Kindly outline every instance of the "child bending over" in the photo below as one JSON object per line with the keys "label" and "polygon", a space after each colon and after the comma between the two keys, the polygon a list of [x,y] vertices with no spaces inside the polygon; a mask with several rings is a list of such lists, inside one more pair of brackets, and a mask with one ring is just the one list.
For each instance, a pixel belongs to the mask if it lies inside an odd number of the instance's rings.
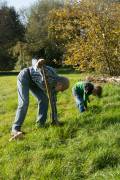
{"label": "child bending over", "polygon": [[80,81],[76,83],[73,88],[72,91],[76,104],[79,109],[80,112],[83,112],[87,110],[87,103],[90,102],[89,97],[90,95],[94,95],[98,97],[101,97],[102,91],[102,87],[100,86],[96,86],[92,83],[88,81]]}

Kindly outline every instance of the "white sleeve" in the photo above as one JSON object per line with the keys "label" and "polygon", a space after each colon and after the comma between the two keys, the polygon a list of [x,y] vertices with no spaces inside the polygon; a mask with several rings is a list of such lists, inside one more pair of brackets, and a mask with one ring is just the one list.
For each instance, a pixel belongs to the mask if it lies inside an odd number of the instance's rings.
{"label": "white sleeve", "polygon": [[38,60],[34,58],[32,60],[32,66],[34,67]]}

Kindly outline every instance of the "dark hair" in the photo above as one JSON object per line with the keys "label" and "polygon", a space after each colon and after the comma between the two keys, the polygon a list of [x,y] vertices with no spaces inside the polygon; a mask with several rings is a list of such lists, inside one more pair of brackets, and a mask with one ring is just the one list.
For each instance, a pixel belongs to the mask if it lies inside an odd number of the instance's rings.
{"label": "dark hair", "polygon": [[64,89],[65,90],[69,88],[70,84],[70,83],[69,79],[63,76],[59,76],[57,80],[58,83],[61,83]]}
{"label": "dark hair", "polygon": [[93,88],[94,90],[94,85],[93,84],[89,82],[85,82],[85,87],[84,85],[86,93],[88,94],[92,94]]}

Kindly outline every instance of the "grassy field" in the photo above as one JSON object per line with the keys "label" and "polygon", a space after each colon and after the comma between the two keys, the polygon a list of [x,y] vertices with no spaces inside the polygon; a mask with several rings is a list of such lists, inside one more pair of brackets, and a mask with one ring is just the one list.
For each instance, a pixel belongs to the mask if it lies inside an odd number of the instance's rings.
{"label": "grassy field", "polygon": [[70,78],[71,84],[70,89],[65,92],[58,95],[58,115],[60,120],[64,122],[64,127],[54,127],[50,126],[50,119],[48,119],[46,128],[36,129],[35,122],[37,110],[37,104],[35,99],[30,94],[30,104],[27,116],[24,123],[22,130],[26,132],[26,137],[22,140],[9,142],[11,126],[14,119],[17,104],[16,76],[1,76],[0,79],[0,180],[73,180],[85,179],[94,180],[120,180],[120,86],[116,85],[106,84],[103,85],[103,98],[99,100],[96,98],[91,96],[92,101],[89,105],[89,110],[81,115],[76,108],[71,92],[71,88],[75,82],[84,77],[84,75],[74,74],[65,75]]}

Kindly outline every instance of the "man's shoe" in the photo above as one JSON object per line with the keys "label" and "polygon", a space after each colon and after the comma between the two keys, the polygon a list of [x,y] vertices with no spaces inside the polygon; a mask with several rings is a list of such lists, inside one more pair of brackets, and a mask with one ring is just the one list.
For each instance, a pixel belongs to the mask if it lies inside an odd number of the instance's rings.
{"label": "man's shoe", "polygon": [[45,124],[37,124],[37,126],[35,127],[40,128],[45,128]]}
{"label": "man's shoe", "polygon": [[11,137],[12,136],[9,140],[9,142],[13,140],[20,139],[22,139],[24,134],[26,134],[20,131],[15,131],[11,133]]}
{"label": "man's shoe", "polygon": [[51,125],[54,126],[63,126],[65,124],[63,122],[57,121],[52,121]]}

